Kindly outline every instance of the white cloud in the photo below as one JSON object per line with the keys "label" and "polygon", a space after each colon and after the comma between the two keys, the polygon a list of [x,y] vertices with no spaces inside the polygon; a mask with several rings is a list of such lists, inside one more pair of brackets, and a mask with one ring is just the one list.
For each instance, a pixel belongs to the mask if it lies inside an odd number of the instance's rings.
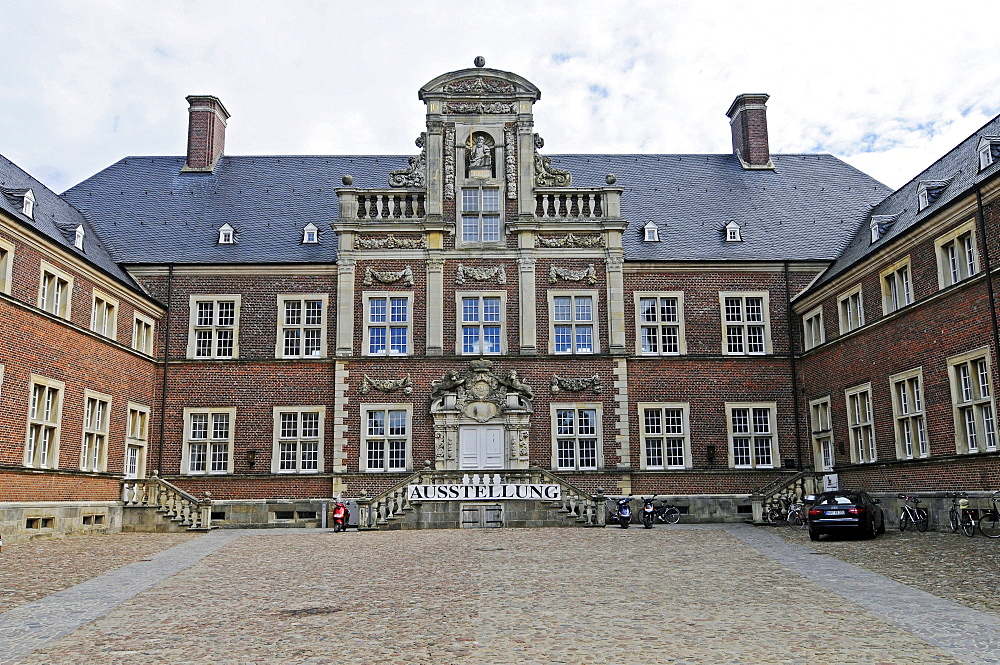
{"label": "white cloud", "polygon": [[727,107],[739,92],[769,92],[770,139],[773,152],[831,151],[890,185],[902,184],[1000,110],[991,31],[981,29],[990,5],[974,2],[942,9],[938,3],[666,2],[506,2],[489,12],[475,11],[464,1],[414,3],[229,0],[210,2],[66,2],[7,0],[0,56],[6,64],[0,107],[0,151],[59,191],[128,154],[183,154],[186,128],[186,94],[216,94],[233,114],[226,142],[229,154],[409,154],[425,117],[416,89],[440,73],[470,66],[475,55],[485,55],[488,66],[518,72],[542,88],[542,99],[536,106],[536,130],[546,138],[546,152],[729,152]]}

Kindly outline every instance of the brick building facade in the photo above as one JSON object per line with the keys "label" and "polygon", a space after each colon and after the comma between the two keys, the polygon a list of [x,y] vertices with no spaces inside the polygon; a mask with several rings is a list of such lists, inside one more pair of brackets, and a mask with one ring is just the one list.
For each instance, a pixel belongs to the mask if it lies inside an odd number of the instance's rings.
{"label": "brick building facade", "polygon": [[885,492],[991,491],[1000,480],[992,395],[997,339],[990,256],[998,255],[994,163],[1000,119],[991,122],[896,193],[830,155],[770,155],[764,94],[740,95],[730,108],[733,155],[545,155],[531,115],[540,91],[518,74],[478,67],[444,74],[419,89],[428,117],[415,156],[230,157],[223,154],[228,111],[215,97],[190,97],[188,146],[184,157],[127,157],[58,196],[5,159],[0,166],[0,297],[5,333],[0,340],[0,528],[8,535],[119,527],[121,481],[153,474],[196,496],[211,492],[217,522],[265,522],[316,516],[303,501],[379,495],[424,468],[489,473],[541,467],[583,491],[670,495],[701,519],[743,519],[754,492],[809,472],[838,475],[842,485]]}

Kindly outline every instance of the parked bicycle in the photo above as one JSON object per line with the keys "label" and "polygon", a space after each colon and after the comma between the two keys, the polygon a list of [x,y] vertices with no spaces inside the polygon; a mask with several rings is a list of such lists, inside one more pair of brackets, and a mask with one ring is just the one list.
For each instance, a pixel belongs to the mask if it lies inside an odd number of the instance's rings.
{"label": "parked bicycle", "polygon": [[964,492],[959,492],[955,493],[946,493],[945,498],[952,498],[952,504],[949,511],[949,522],[952,533],[957,533],[960,529],[967,536],[972,537],[975,532],[976,524],[974,511],[969,509],[968,495]]}
{"label": "parked bicycle", "polygon": [[980,516],[979,525],[980,532],[985,536],[991,538],[1000,538],[1000,491],[995,491],[990,496],[991,508],[982,512]]}
{"label": "parked bicycle", "polygon": [[908,496],[900,493],[898,497],[904,501],[901,511],[899,521],[899,527],[901,532],[905,531],[911,523],[916,526],[918,532],[926,532],[929,525],[929,517],[926,509],[919,507],[920,500],[914,497]]}
{"label": "parked bicycle", "polygon": [[803,527],[807,525],[807,512],[803,503],[799,502],[793,502],[789,499],[785,497],[779,497],[779,505],[773,505],[765,512],[764,517],[766,522],[776,525],[783,522],[799,527]]}
{"label": "parked bicycle", "polygon": [[663,523],[670,524],[676,524],[680,521],[681,513],[678,507],[661,501],[659,505],[654,505],[653,517]]}

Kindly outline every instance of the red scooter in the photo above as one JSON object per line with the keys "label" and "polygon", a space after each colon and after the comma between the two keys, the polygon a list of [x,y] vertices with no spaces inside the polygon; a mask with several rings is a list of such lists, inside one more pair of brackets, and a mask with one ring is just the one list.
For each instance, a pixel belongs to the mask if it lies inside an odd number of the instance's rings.
{"label": "red scooter", "polygon": [[350,512],[347,507],[346,504],[340,501],[336,501],[334,504],[333,515],[333,531],[335,532],[346,531],[350,517]]}

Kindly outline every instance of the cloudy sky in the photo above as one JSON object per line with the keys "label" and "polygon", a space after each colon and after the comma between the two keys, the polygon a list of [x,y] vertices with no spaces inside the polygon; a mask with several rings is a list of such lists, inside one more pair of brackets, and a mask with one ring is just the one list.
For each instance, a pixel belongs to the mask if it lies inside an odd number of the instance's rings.
{"label": "cloudy sky", "polygon": [[476,55],[485,56],[488,66],[521,74],[543,91],[534,116],[547,153],[728,153],[731,149],[726,109],[739,92],[770,93],[768,114],[771,148],[774,153],[830,152],[892,186],[901,185],[1000,111],[1000,72],[990,6],[984,2],[855,2],[602,1],[422,2],[285,0],[111,1],[0,0],[4,30],[0,53],[3,69],[0,99],[0,152],[59,192],[126,155],[182,155],[185,150],[188,94],[216,94],[232,114],[226,140],[226,154],[411,154],[425,119],[417,88],[441,73],[471,66]]}

